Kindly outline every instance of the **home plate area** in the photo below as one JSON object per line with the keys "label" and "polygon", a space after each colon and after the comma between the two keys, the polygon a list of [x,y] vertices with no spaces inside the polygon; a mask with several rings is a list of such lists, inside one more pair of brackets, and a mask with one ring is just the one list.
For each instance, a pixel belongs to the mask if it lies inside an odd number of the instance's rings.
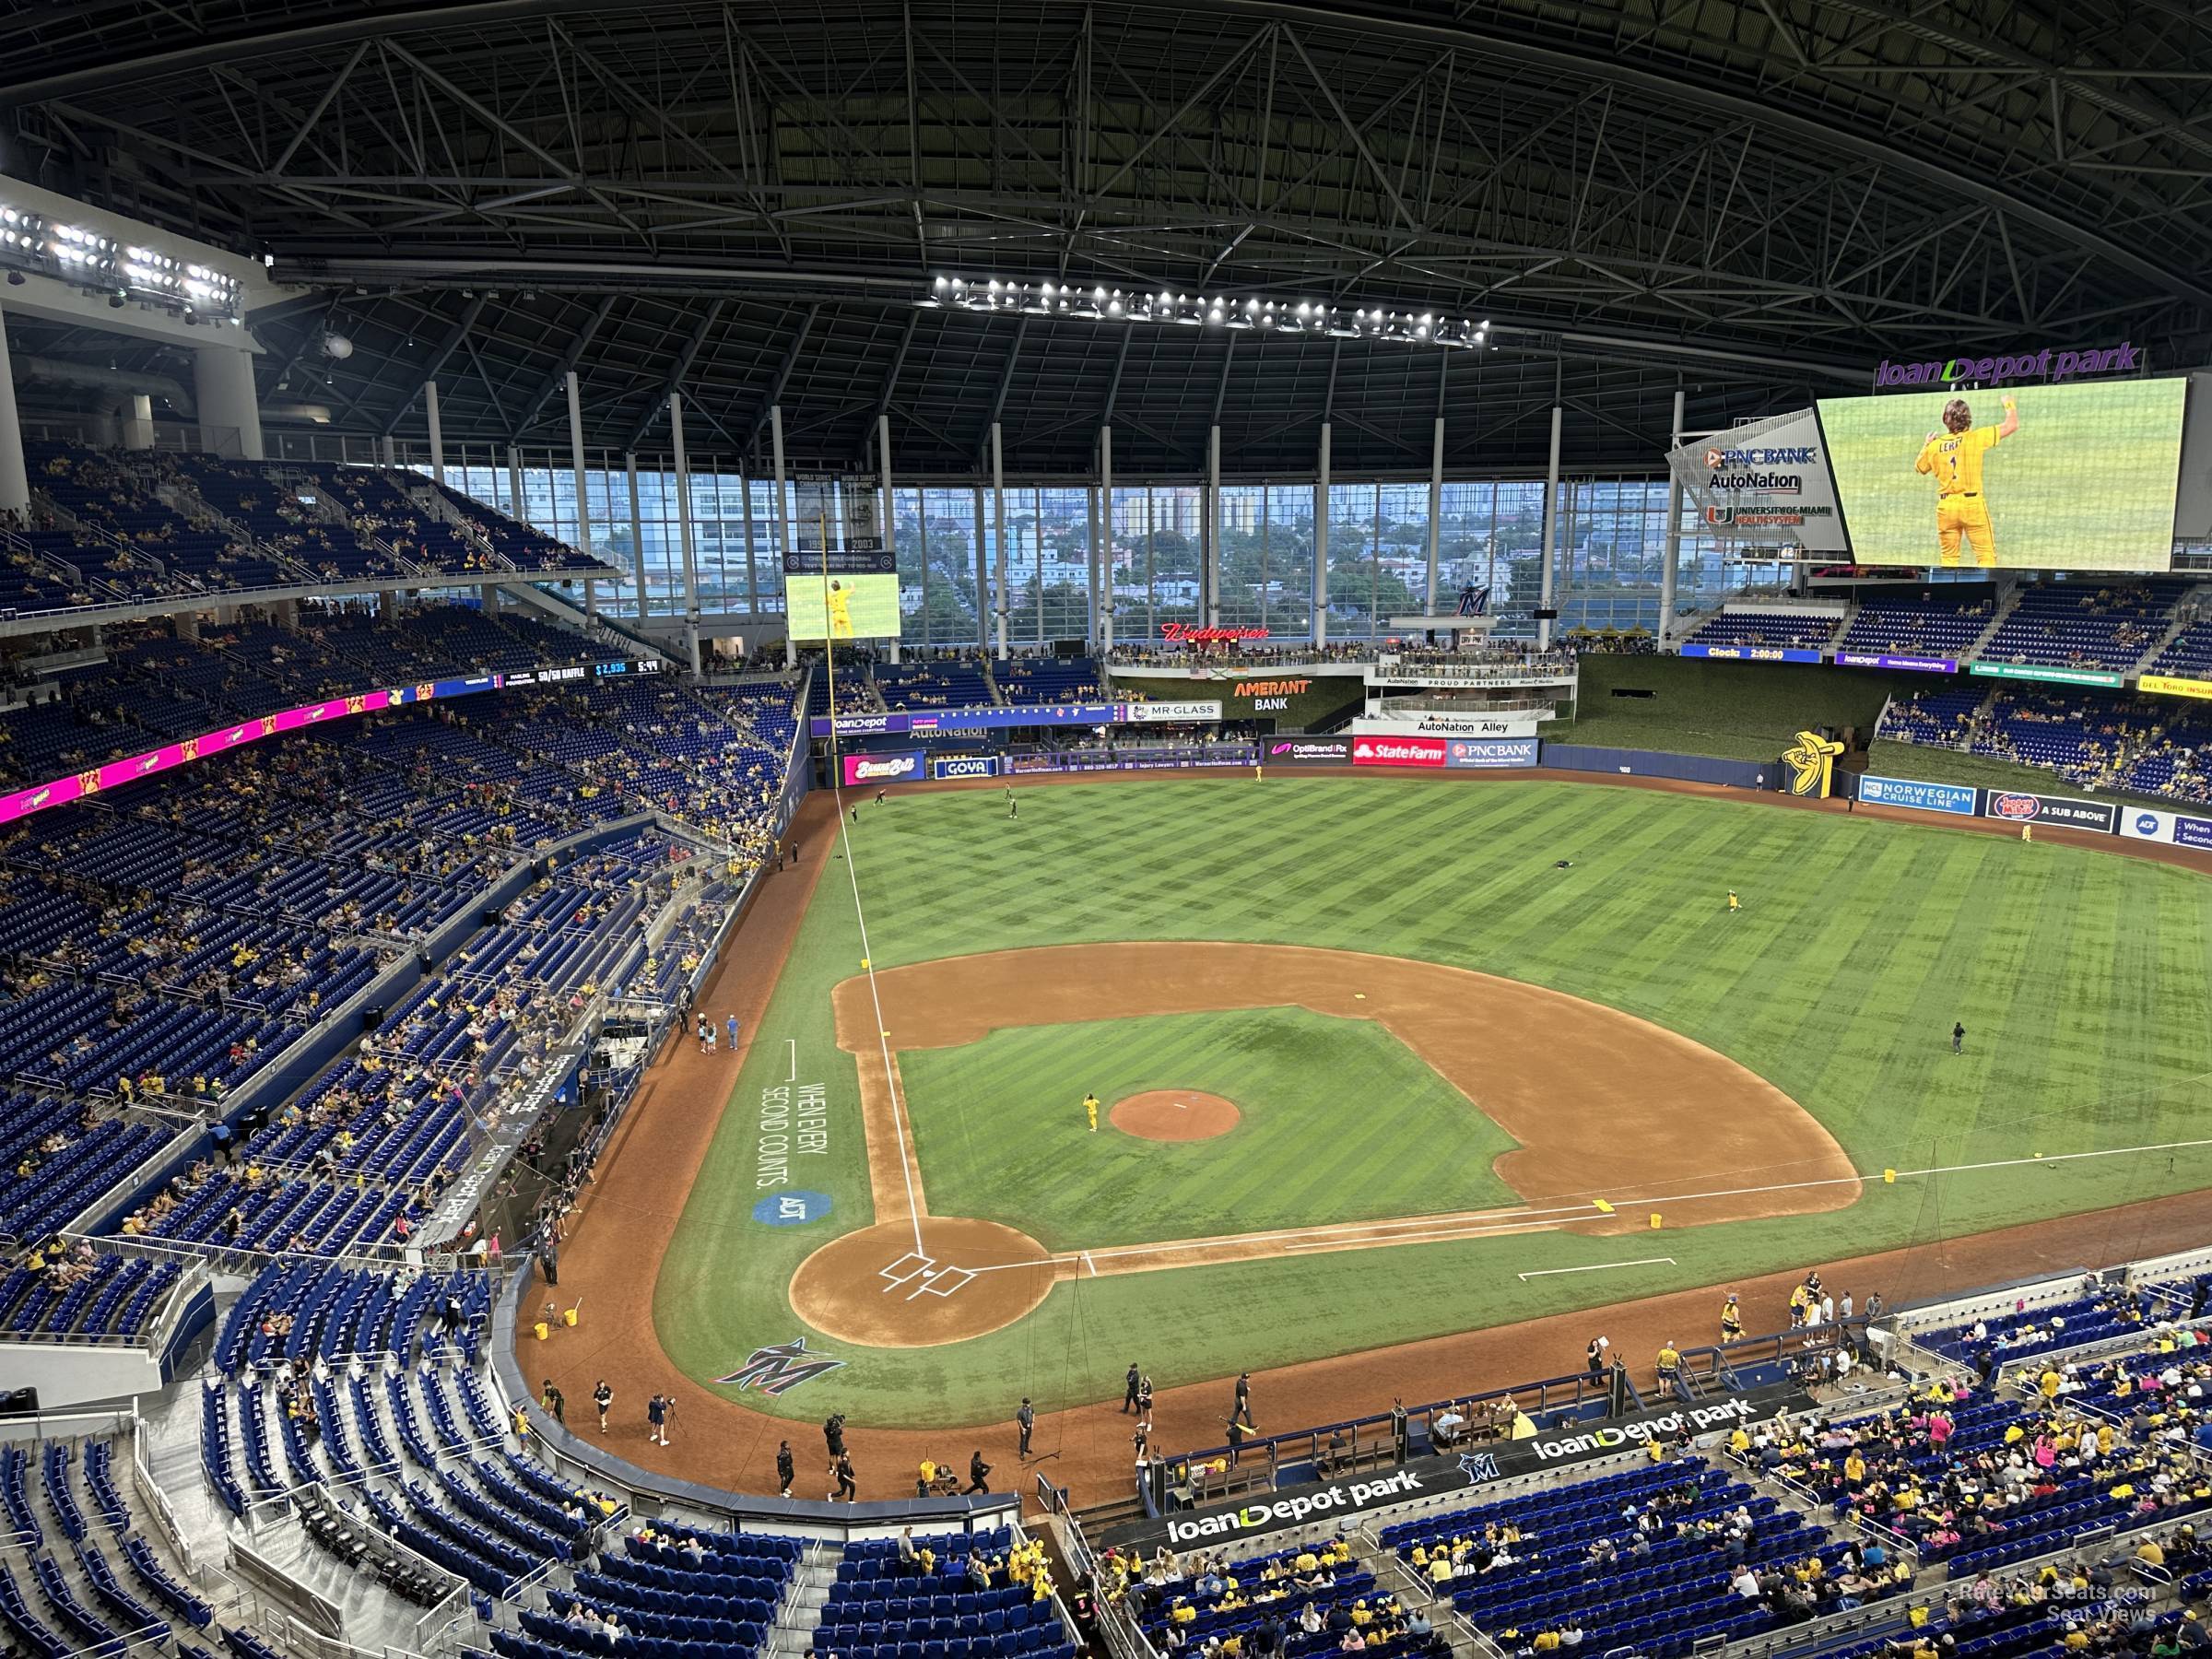
{"label": "home plate area", "polygon": [[794,1310],[814,1328],[832,1338],[876,1347],[922,1347],[965,1340],[1010,1324],[1041,1303],[1057,1277],[1073,1277],[1073,1265],[1056,1261],[1037,1240],[1011,1227],[975,1218],[924,1216],[917,1221],[883,1222],[829,1241],[798,1265],[789,1291]]}
{"label": "home plate area", "polygon": [[922,1295],[949,1296],[978,1277],[974,1270],[938,1263],[935,1258],[910,1251],[880,1270],[880,1277],[887,1280],[883,1294],[912,1285],[905,1300],[912,1300]]}

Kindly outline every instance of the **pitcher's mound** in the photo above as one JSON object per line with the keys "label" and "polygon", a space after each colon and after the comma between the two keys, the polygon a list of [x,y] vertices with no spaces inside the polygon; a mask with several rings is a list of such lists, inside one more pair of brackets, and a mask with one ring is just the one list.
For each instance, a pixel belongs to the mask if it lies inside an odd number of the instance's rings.
{"label": "pitcher's mound", "polygon": [[876,1225],[832,1240],[806,1258],[794,1274],[789,1293],[793,1309],[827,1335],[849,1342],[890,1348],[931,1346],[965,1340],[1011,1324],[1041,1304],[1055,1279],[1073,1266],[1057,1261],[1033,1238],[999,1223],[972,1218],[927,1217],[921,1220],[919,1248],[914,1225],[904,1222]]}
{"label": "pitcher's mound", "polygon": [[1208,1093],[1162,1090],[1135,1094],[1113,1104],[1109,1118],[1114,1127],[1136,1137],[1166,1142],[1182,1142],[1210,1139],[1226,1134],[1240,1123],[1241,1114],[1237,1106],[1227,1099]]}

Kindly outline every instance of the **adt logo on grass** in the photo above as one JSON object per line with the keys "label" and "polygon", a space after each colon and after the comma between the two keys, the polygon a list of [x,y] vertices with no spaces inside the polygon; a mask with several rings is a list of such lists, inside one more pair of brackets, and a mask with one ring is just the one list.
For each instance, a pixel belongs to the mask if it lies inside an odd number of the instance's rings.
{"label": "adt logo on grass", "polygon": [[777,1192],[759,1199],[753,1207],[752,1215],[756,1221],[774,1227],[801,1226],[828,1216],[833,1208],[831,1197],[819,1192],[801,1190]]}

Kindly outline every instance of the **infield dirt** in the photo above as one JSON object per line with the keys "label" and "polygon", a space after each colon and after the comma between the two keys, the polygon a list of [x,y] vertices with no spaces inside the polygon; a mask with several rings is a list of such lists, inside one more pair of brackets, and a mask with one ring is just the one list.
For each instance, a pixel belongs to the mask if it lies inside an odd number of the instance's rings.
{"label": "infield dirt", "polygon": [[[561,1299],[583,1302],[582,1324],[543,1345],[522,1335],[516,1355],[525,1378],[552,1378],[571,1399],[584,1399],[603,1376],[617,1394],[607,1450],[652,1473],[738,1490],[772,1491],[778,1439],[791,1438],[803,1471],[795,1495],[813,1498],[822,1459],[819,1435],[806,1424],[751,1411],[679,1371],[662,1350],[653,1324],[652,1288],[747,1048],[707,1055],[677,1040],[666,1045],[571,1218],[561,1263]],[[1480,1387],[1579,1371],[1586,1341],[1602,1332],[1640,1377],[1663,1341],[1700,1341],[1712,1335],[1724,1289],[1740,1293],[1751,1330],[1782,1329],[1795,1273],[1781,1273],[1253,1372],[1253,1398],[1264,1428],[1276,1430],[1386,1409],[1394,1393],[1411,1402],[1442,1399]],[[1819,1265],[1829,1283],[1882,1294],[1893,1304],[1983,1285],[2116,1264],[2212,1230],[2212,1191],[2201,1191]],[[803,864],[768,879],[700,1000],[741,1016],[748,1045],[836,839],[831,796],[809,795],[794,828]],[[1055,1484],[1070,1488],[1078,1506],[1124,1496],[1131,1490],[1129,1422],[1110,1401],[1038,1415],[1034,1446]],[[864,1498],[910,1495],[917,1461],[977,1447],[997,1466],[1000,1489],[1027,1485],[1011,1423],[925,1431],[847,1428]],[[1154,1444],[1176,1450],[1218,1443],[1229,1383],[1222,1379],[1162,1389],[1156,1400]],[[1843,806],[1658,780],[1597,777],[1579,781],[1840,813]],[[2054,830],[2049,838],[2212,871],[2212,858],[2183,849]],[[670,1448],[647,1441],[642,1405],[656,1391],[680,1404]],[[2005,833],[2005,827],[1963,821],[1953,827]],[[1869,815],[1922,823],[1919,818],[1874,808]]]}
{"label": "infield dirt", "polygon": [[1218,1095],[1195,1091],[1155,1090],[1130,1096],[1114,1103],[1108,1115],[1113,1128],[1139,1138],[1175,1143],[1212,1139],[1230,1132],[1241,1119],[1236,1104]]}

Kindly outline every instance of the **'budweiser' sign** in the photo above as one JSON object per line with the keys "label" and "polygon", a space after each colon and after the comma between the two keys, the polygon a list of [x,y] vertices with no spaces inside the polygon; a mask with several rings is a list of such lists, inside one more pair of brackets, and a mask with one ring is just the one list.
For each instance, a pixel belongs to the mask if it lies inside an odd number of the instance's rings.
{"label": "'budweiser' sign", "polygon": [[1218,643],[1268,639],[1270,630],[1263,627],[1199,627],[1174,621],[1161,623],[1163,640],[1171,643]]}

